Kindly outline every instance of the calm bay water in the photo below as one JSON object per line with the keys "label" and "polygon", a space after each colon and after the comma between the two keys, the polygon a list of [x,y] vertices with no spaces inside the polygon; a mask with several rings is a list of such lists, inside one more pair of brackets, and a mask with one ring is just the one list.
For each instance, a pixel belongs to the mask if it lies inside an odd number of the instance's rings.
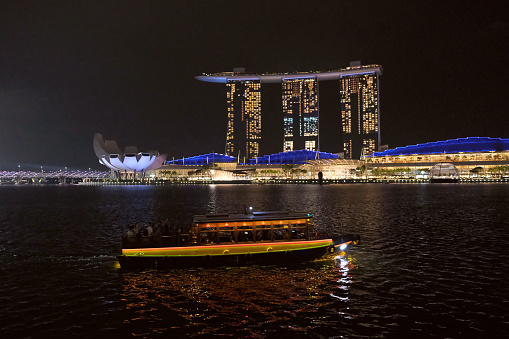
{"label": "calm bay water", "polygon": [[[308,185],[258,186],[254,185],[81,187],[77,186],[0,186],[0,338],[85,337],[207,337],[215,335],[262,338],[278,337],[335,338],[401,337],[500,338],[509,337],[509,283],[509,184],[365,184],[320,186]],[[253,206],[255,210],[299,210],[312,212],[321,230],[361,234],[361,245],[350,249],[345,256],[286,266],[227,267],[211,269],[184,269],[165,271],[123,272],[118,267],[115,257],[120,251],[120,238],[127,225],[169,219],[173,225],[189,225],[193,214],[242,210],[244,204]]]}

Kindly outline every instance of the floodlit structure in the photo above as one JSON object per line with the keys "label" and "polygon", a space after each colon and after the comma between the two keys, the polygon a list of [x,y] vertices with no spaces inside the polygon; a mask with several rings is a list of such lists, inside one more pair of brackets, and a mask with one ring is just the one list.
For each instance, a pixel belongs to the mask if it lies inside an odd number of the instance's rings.
{"label": "floodlit structure", "polygon": [[[369,73],[347,75],[340,78],[340,82],[341,90],[341,114],[343,133],[343,146],[345,159],[358,159],[364,154],[371,154],[379,149],[380,143],[380,120],[379,97],[379,76],[381,72],[375,69]],[[360,62],[358,63],[351,63],[351,68],[360,68]]]}
{"label": "floodlit structure", "polygon": [[137,172],[142,174],[147,171],[156,169],[160,167],[165,163],[167,155],[166,154],[160,155],[158,151],[138,152],[137,147],[131,146],[126,147],[123,153],[116,142],[117,141],[109,140],[104,141],[103,136],[97,132],[94,136],[93,143],[95,153],[99,160],[99,163],[106,166],[117,173],[119,177],[122,172],[126,174],[126,177],[135,177]]}
{"label": "floodlit structure", "polygon": [[227,134],[226,153],[234,156],[252,158],[259,155],[261,135],[261,91],[260,82],[256,80],[238,81],[230,79],[227,83],[227,103],[228,117]]}
{"label": "floodlit structure", "polygon": [[303,149],[304,150],[316,151],[319,149],[318,140],[318,81],[314,78],[309,79],[290,79],[282,81],[282,95],[284,122],[284,141],[283,150],[286,152]]}
{"label": "floodlit structure", "polygon": [[379,77],[383,72],[381,65],[362,65],[358,62],[351,62],[349,67],[337,70],[282,73],[247,74],[243,68],[236,69],[232,72],[213,73],[194,77],[200,81],[226,84],[227,92],[227,106],[228,120],[226,154],[238,157],[252,159],[258,157],[261,143],[261,84],[266,83],[282,83],[283,124],[284,128],[282,151],[287,152],[303,149],[313,151],[319,151],[319,81],[338,80],[341,85],[341,112],[343,143],[345,158],[358,159],[361,154],[370,154],[378,150],[380,139]]}
{"label": "floodlit structure", "polygon": [[444,169],[444,163],[452,164],[458,171],[459,176],[464,177],[478,176],[501,175],[505,173],[505,169],[509,163],[509,139],[482,137],[470,137],[413,145],[392,149],[388,149],[382,152],[376,152],[371,155],[365,156],[360,160],[365,162],[367,169],[381,168],[382,169],[406,168],[417,171],[421,170],[430,171],[433,166],[440,164],[437,170]]}

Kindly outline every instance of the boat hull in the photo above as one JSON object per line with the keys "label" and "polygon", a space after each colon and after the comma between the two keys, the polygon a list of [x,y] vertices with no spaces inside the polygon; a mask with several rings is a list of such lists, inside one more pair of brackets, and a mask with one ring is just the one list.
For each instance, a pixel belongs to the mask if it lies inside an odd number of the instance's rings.
{"label": "boat hull", "polygon": [[[331,239],[324,239],[320,240],[279,242],[196,246],[152,248],[122,249],[122,255],[117,257],[122,268],[152,268],[192,267],[227,266],[288,264],[316,259],[338,250],[341,245]],[[349,244],[349,240],[343,244]]]}

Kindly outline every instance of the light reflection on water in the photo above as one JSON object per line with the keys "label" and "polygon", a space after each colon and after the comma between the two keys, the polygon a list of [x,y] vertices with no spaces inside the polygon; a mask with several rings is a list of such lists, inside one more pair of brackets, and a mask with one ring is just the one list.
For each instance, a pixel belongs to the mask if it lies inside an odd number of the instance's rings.
{"label": "light reflection on water", "polygon": [[348,301],[349,287],[352,278],[349,272],[353,267],[351,258],[341,257],[337,259],[320,260],[310,264],[287,267],[265,267],[261,266],[212,269],[174,270],[168,272],[152,271],[128,273],[123,274],[122,297],[133,318],[125,321],[126,325],[133,328],[141,328],[145,331],[190,336],[201,334],[214,334],[229,333],[236,336],[264,337],[277,334],[282,328],[296,334],[310,334],[311,329],[329,325],[343,318],[348,318]]}
{"label": "light reflection on water", "polygon": [[[509,225],[506,212],[509,205],[509,185],[499,184],[443,185],[289,185],[285,186],[239,185],[144,187],[66,187],[22,186],[0,187],[0,332],[2,338],[61,337],[206,337],[210,335],[223,335],[235,337],[306,337],[325,338],[343,336],[347,338],[383,337],[489,338],[508,337],[509,277]],[[120,238],[129,224],[170,219],[170,225],[188,227],[193,214],[230,212],[242,210],[244,205],[251,205],[257,210],[299,210],[313,212],[320,231],[361,234],[361,245],[348,248],[346,256],[284,267],[254,267],[133,272],[122,272],[114,258],[120,251]]]}

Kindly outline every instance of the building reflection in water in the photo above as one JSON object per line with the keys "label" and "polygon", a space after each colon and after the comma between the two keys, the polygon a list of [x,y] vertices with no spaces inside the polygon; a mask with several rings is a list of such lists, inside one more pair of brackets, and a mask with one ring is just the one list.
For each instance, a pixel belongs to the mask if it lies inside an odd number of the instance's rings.
{"label": "building reflection in water", "polygon": [[293,267],[246,267],[203,269],[187,269],[164,271],[122,272],[123,281],[121,294],[125,307],[124,330],[140,336],[158,333],[177,335],[222,334],[228,333],[237,335],[261,337],[288,326],[293,330],[303,333],[316,326],[337,320],[338,315],[348,319],[349,291],[352,280],[353,259],[342,256],[335,259],[326,259]]}

